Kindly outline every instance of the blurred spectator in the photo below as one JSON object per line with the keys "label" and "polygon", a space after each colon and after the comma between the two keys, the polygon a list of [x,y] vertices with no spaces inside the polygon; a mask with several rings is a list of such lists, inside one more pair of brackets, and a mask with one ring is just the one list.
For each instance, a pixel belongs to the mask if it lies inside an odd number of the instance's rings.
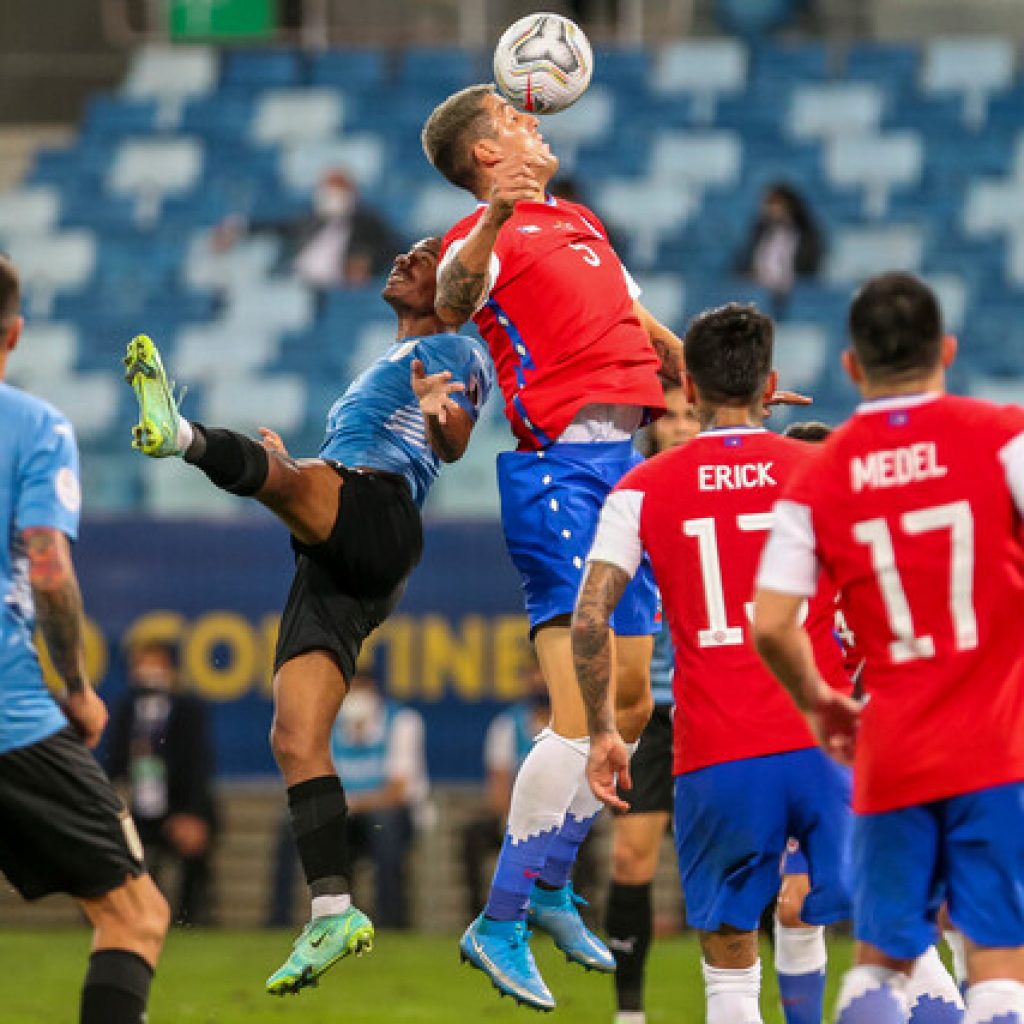
{"label": "blurred spectator", "polygon": [[208,925],[214,922],[211,861],[217,822],[213,786],[214,760],[206,707],[198,697],[181,690],[175,647],[155,640],[131,646],[127,653],[128,692],[112,711],[107,743],[107,768],[113,780],[127,787],[129,805],[143,843],[148,867],[157,881],[168,861],[177,862],[180,876],[174,917],[178,924]]}
{"label": "blurred spectator", "polygon": [[[352,678],[347,696],[335,724],[332,742],[332,756],[345,788],[348,807],[348,838],[352,860],[368,859],[374,865],[375,889],[373,920],[377,928],[407,928],[409,923],[406,887],[406,872],[409,849],[428,812],[429,785],[424,752],[424,725],[420,714],[381,695],[373,674],[359,670]],[[269,926],[290,925],[297,855],[286,815],[279,832],[268,921]]]}
{"label": "blurred spectator", "polygon": [[822,261],[823,245],[819,230],[806,202],[792,186],[784,183],[774,183],[765,189],[757,218],[737,262],[737,271],[772,292],[778,304],[783,306],[798,277],[816,277]]}
{"label": "blurred spectator", "polygon": [[[476,917],[485,902],[491,858],[500,851],[515,776],[538,734],[550,721],[550,703],[546,686],[536,657],[531,657],[526,663],[521,679],[523,697],[492,720],[484,737],[484,764],[486,775],[486,810],[465,823],[462,834],[462,855],[467,887],[467,917]],[[589,888],[594,878],[595,864],[589,839],[582,847],[575,871],[575,888],[579,891]]]}
{"label": "blurred spectator", "polygon": [[219,251],[228,250],[245,233],[273,232],[282,238],[283,250],[278,270],[293,273],[312,288],[324,289],[365,284],[388,270],[396,252],[402,250],[402,240],[386,220],[360,200],[356,186],[346,172],[335,169],[324,174],[314,193],[311,214],[296,221],[246,223],[237,218],[229,218],[215,230],[211,244]]}

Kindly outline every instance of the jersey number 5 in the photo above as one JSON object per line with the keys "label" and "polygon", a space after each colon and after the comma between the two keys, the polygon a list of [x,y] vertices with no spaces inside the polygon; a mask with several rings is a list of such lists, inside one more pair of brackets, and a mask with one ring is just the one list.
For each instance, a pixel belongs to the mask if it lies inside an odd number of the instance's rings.
{"label": "jersey number 5", "polygon": [[601,260],[599,255],[593,250],[591,246],[585,243],[570,243],[568,247],[583,254],[583,260],[588,266],[597,267],[601,265]]}
{"label": "jersey number 5", "polygon": [[[951,549],[949,582],[951,615],[956,649],[960,652],[978,647],[978,627],[973,601],[975,555],[973,515],[968,501],[959,501],[904,513],[900,519],[900,526],[905,535],[914,536],[940,530],[949,531]],[[853,528],[854,539],[870,548],[870,556],[894,639],[890,644],[890,655],[894,663],[934,657],[936,653],[934,638],[930,636],[916,636],[913,618],[896,561],[891,531],[885,519],[877,518],[856,523]]]}

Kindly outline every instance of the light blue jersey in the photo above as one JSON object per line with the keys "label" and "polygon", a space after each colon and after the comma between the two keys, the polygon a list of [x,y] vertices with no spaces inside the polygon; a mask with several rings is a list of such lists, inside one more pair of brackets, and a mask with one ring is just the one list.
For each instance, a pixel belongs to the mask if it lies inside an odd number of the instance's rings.
{"label": "light blue jersey", "polygon": [[369,467],[402,475],[409,482],[415,502],[421,506],[440,469],[440,461],[428,443],[423,417],[410,382],[412,360],[421,359],[428,375],[450,370],[453,380],[463,382],[466,391],[451,396],[475,421],[493,385],[494,369],[483,347],[470,337],[453,334],[439,334],[398,340],[348,387],[328,413],[326,440],[319,453],[322,458],[335,460],[349,467]]}
{"label": "light blue jersey", "polygon": [[38,742],[67,725],[67,721],[45,685],[32,638],[35,625],[35,612],[21,531],[31,527],[55,528],[74,540],[77,534],[81,501],[78,454],[73,429],[64,416],[45,402],[0,382],[0,539],[0,666],[0,754]]}
{"label": "light blue jersey", "polygon": [[663,618],[660,632],[655,635],[653,652],[650,669],[651,688],[654,701],[657,706],[673,705],[674,650],[667,618]]}

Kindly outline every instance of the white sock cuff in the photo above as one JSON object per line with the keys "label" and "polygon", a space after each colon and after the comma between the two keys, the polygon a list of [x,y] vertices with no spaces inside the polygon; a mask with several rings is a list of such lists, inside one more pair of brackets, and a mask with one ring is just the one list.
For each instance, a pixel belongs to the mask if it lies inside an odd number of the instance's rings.
{"label": "white sock cuff", "polygon": [[965,943],[963,935],[955,930],[948,930],[943,932],[944,938],[949,948],[952,959],[954,975],[958,984],[963,984],[967,980],[966,957]]}
{"label": "white sock cuff", "polygon": [[351,907],[351,894],[333,894],[312,897],[311,919],[342,914]]}
{"label": "white sock cuff", "polygon": [[844,977],[836,1007],[836,1020],[842,1011],[854,1000],[875,989],[887,988],[905,1014],[909,1014],[907,994],[908,977],[900,972],[876,965],[859,965],[850,969]]}
{"label": "white sock cuff", "polygon": [[194,437],[194,430],[190,422],[182,416],[179,416],[177,426],[175,443],[180,451],[185,452],[191,444]]}
{"label": "white sock cuff", "polygon": [[926,996],[935,999],[940,999],[959,1008],[963,1006],[961,995],[954,980],[943,963],[935,946],[931,946],[915,962],[911,973],[907,991],[909,1002],[913,1008],[921,998]]}
{"label": "white sock cuff", "polygon": [[714,996],[728,994],[759,997],[761,978],[761,963],[759,958],[751,967],[738,969],[714,968],[702,960],[702,967],[707,995],[709,999]]}
{"label": "white sock cuff", "polygon": [[826,971],[827,963],[827,951],[823,927],[789,927],[782,925],[776,915],[775,922],[775,966],[778,973],[790,975],[801,975]]}
{"label": "white sock cuff", "polygon": [[967,993],[967,1013],[964,1023],[971,1022],[985,1024],[992,1018],[1002,1019],[1011,1014],[1016,1014],[1020,1020],[1024,1022],[1024,984],[1010,979],[993,979],[972,984]]}

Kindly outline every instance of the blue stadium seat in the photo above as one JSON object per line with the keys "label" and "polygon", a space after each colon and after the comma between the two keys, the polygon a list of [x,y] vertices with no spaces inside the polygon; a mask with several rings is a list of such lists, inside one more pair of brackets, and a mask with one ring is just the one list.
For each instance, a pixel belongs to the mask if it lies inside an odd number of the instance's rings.
{"label": "blue stadium seat", "polygon": [[97,94],[87,99],[82,129],[87,135],[117,137],[133,134],[148,134],[158,129],[158,104],[155,100],[146,98],[133,99],[114,94]]}
{"label": "blue stadium seat", "polygon": [[963,114],[965,122],[976,129],[985,123],[988,101],[993,95],[1010,90],[1014,82],[1016,59],[1015,44],[1008,38],[936,38],[926,43],[920,88],[927,94],[955,94],[963,97]]}
{"label": "blue stadium seat", "polygon": [[334,49],[314,54],[310,59],[310,80],[312,84],[368,92],[379,91],[386,83],[389,71],[384,53],[378,50],[368,49]]}
{"label": "blue stadium seat", "polygon": [[831,71],[829,50],[823,45],[818,43],[790,44],[777,44],[761,40],[751,51],[750,79],[752,88],[759,89],[764,86],[778,83],[823,81],[830,77]]}
{"label": "blue stadium seat", "polygon": [[845,79],[856,81],[867,81],[884,85],[888,92],[908,93],[914,86],[920,63],[920,50],[917,46],[903,44],[855,43],[847,51],[844,72]]}
{"label": "blue stadium seat", "polygon": [[248,139],[253,115],[254,101],[250,93],[233,92],[229,94],[220,93],[210,97],[203,97],[187,102],[181,113],[180,129],[182,133],[199,136],[209,141],[223,144]]}
{"label": "blue stadium seat", "polygon": [[628,47],[594,46],[594,83],[605,84],[627,96],[636,97],[646,91],[651,62],[650,56],[647,50]]}
{"label": "blue stadium seat", "polygon": [[474,83],[491,80],[490,55],[469,52],[457,47],[411,48],[401,58],[398,65],[397,83],[400,88],[415,91],[426,89],[432,92],[451,93]]}
{"label": "blue stadium seat", "polygon": [[221,79],[223,86],[258,89],[270,87],[288,87],[302,84],[305,69],[301,55],[295,51],[285,50],[236,50],[225,53]]}

